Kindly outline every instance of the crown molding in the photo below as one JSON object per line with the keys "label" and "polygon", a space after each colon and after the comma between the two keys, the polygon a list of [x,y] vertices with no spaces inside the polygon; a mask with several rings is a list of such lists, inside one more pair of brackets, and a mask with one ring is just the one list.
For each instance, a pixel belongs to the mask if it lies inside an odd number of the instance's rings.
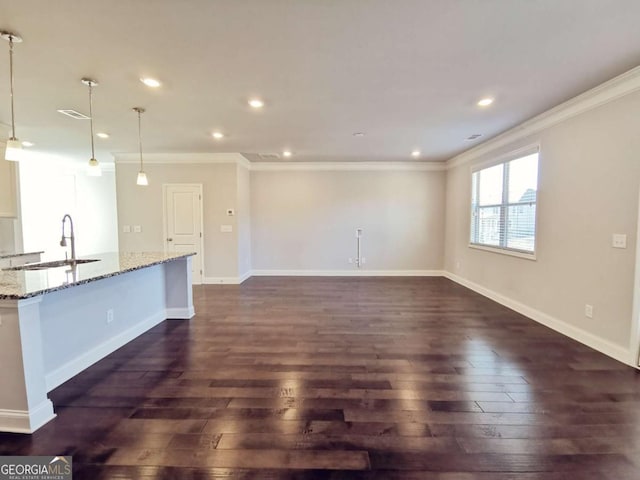
{"label": "crown molding", "polygon": [[[188,164],[224,164],[235,163],[249,168],[250,164],[247,159],[238,153],[152,153],[144,155],[144,164],[179,164],[183,165]],[[114,154],[115,164],[138,164],[140,160],[139,153],[120,153]]]}
{"label": "crown molding", "polygon": [[442,162],[339,162],[253,162],[250,168],[253,171],[442,171],[446,170],[446,165]]}
{"label": "crown molding", "polygon": [[469,162],[483,155],[521,139],[539,132],[564,121],[632,93],[640,90],[640,65],[559,105],[530,119],[479,145],[450,159],[446,163],[446,169],[454,168]]}

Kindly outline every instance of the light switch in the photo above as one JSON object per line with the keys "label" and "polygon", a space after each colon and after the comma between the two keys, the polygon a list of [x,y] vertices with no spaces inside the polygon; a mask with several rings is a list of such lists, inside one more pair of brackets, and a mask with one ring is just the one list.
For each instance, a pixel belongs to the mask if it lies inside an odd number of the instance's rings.
{"label": "light switch", "polygon": [[140,225],[136,225],[133,227],[134,233],[141,233],[142,230]]}
{"label": "light switch", "polygon": [[220,225],[220,231],[223,233],[229,233],[233,232],[233,228],[232,225]]}
{"label": "light switch", "polygon": [[122,229],[123,233],[129,233],[131,232],[131,228],[130,225],[124,225]]}
{"label": "light switch", "polygon": [[627,248],[627,238],[626,234],[613,234],[612,245],[615,248],[619,248],[623,249]]}

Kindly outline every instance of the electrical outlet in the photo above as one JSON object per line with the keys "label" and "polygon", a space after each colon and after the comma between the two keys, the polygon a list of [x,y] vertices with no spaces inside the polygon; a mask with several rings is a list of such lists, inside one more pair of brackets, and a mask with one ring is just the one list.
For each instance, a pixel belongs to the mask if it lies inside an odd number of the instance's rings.
{"label": "electrical outlet", "polygon": [[461,265],[461,263],[458,259],[455,263],[455,266],[456,270],[459,270]]}
{"label": "electrical outlet", "polygon": [[612,247],[614,248],[618,248],[623,249],[627,248],[627,238],[626,234],[613,234],[612,241]]}
{"label": "electrical outlet", "polygon": [[134,233],[141,233],[142,229],[140,225],[134,225],[133,229]]}
{"label": "electrical outlet", "polygon": [[131,228],[130,225],[124,225],[122,229],[123,233],[129,233],[131,232]]}
{"label": "electrical outlet", "polygon": [[585,316],[588,318],[593,318],[593,306],[588,304],[585,304]]}
{"label": "electrical outlet", "polygon": [[367,258],[363,257],[361,259],[361,264],[365,264],[366,263],[366,259]]}
{"label": "electrical outlet", "polygon": [[114,318],[114,313],[113,309],[108,309],[107,311],[106,320],[107,324],[109,324],[113,322]]}

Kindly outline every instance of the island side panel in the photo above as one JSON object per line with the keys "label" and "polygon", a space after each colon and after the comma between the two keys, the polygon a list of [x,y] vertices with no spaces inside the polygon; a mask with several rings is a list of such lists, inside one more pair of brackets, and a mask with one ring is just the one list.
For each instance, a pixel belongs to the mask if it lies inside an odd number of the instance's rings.
{"label": "island side panel", "polygon": [[47,389],[51,390],[166,319],[165,264],[160,264],[49,293],[45,295],[41,304],[41,320],[43,336],[43,351]]}
{"label": "island side panel", "polygon": [[31,433],[55,417],[52,403],[47,397],[42,350],[43,339],[41,335],[39,306],[42,296],[20,300],[0,300],[0,364],[2,368],[0,396],[0,431],[22,433]]}
{"label": "island side panel", "polygon": [[165,279],[167,318],[176,319],[191,319],[195,314],[193,303],[192,270],[192,257],[190,256],[173,260],[164,264],[165,268]]}

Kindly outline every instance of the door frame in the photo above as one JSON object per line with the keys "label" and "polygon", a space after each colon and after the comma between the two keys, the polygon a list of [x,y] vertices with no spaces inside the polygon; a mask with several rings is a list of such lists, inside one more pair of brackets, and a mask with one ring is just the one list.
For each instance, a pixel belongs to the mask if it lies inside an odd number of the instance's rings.
{"label": "door frame", "polygon": [[200,263],[199,268],[201,272],[201,281],[199,284],[205,284],[204,263],[204,258],[205,254],[204,249],[204,229],[203,192],[203,184],[181,183],[168,183],[166,184],[162,184],[162,194],[163,214],[162,218],[163,226],[163,237],[162,241],[163,243],[164,253],[167,253],[167,243],[166,239],[168,234],[167,229],[167,191],[168,187],[198,187],[200,210],[200,230],[202,234],[200,237]]}

